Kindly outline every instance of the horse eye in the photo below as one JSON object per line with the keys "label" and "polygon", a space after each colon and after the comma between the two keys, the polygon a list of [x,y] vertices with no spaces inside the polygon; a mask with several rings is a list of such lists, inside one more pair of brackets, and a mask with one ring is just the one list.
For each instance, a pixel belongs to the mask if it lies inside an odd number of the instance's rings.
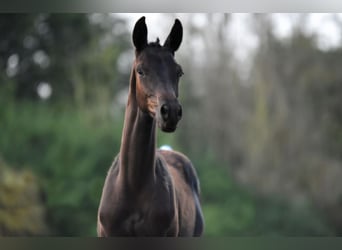
{"label": "horse eye", "polygon": [[140,76],[144,76],[144,72],[141,70],[139,70],[137,71]]}
{"label": "horse eye", "polygon": [[137,72],[141,77],[145,76],[145,75],[144,71],[140,68],[137,68]]}

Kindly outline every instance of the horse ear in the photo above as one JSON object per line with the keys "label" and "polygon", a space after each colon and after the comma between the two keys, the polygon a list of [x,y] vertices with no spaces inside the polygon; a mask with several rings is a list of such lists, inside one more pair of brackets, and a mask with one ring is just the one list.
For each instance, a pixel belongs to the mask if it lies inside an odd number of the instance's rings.
{"label": "horse ear", "polygon": [[173,53],[178,49],[182,41],[183,31],[182,25],[180,21],[177,19],[176,19],[174,24],[169,35],[166,40],[164,44],[164,47],[169,48],[172,52]]}
{"label": "horse ear", "polygon": [[144,16],[140,18],[136,23],[133,30],[133,36],[132,34],[133,43],[135,47],[138,52],[145,48],[147,45],[147,27],[145,21],[145,16]]}

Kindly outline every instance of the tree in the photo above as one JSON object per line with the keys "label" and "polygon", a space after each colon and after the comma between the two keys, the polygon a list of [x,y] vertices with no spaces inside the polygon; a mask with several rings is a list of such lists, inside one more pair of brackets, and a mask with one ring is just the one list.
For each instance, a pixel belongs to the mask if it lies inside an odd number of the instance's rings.
{"label": "tree", "polygon": [[118,71],[115,63],[121,52],[126,50],[130,46],[126,34],[114,34],[113,27],[125,25],[124,20],[107,15],[96,14],[97,16],[82,14],[4,14],[0,16],[1,21],[0,30],[2,35],[0,41],[0,74],[4,84],[9,81],[14,87],[14,92],[17,99],[40,100],[38,89],[42,82],[52,90],[51,101],[72,101],[81,105],[91,98],[97,88],[104,85],[110,85],[114,90],[118,77]]}

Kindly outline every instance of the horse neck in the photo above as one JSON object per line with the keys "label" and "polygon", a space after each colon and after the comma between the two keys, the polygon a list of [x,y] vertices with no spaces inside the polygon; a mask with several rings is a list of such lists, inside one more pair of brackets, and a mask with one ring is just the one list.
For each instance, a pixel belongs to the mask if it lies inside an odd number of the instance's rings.
{"label": "horse neck", "polygon": [[122,177],[125,184],[134,189],[138,189],[149,180],[153,180],[155,164],[156,138],[156,122],[150,115],[141,111],[137,104],[136,95],[136,81],[134,71],[134,65],[131,74],[129,91],[128,100],[125,113],[124,125],[121,144],[120,155],[120,174]]}

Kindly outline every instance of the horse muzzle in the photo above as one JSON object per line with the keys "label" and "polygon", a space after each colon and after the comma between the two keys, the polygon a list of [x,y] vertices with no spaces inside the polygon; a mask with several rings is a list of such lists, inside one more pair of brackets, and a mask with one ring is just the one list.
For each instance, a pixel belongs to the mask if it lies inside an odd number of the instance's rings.
{"label": "horse muzzle", "polygon": [[173,99],[175,100],[170,100],[162,102],[161,103],[158,108],[157,118],[157,122],[160,129],[164,132],[173,132],[176,130],[178,122],[182,117],[182,108],[177,99]]}

